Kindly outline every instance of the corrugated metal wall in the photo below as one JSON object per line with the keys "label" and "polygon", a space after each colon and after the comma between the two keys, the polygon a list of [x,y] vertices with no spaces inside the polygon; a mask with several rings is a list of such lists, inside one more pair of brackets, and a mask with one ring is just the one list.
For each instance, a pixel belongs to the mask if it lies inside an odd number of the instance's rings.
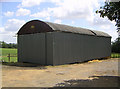
{"label": "corrugated metal wall", "polygon": [[47,32],[49,33],[39,33],[35,34],[23,35],[19,35],[18,38],[18,62],[28,62],[35,63],[43,65],[53,65],[53,37],[52,33],[53,34],[52,32]]}
{"label": "corrugated metal wall", "polygon": [[21,62],[31,62],[33,63],[44,64],[42,65],[46,64],[46,55],[45,50],[46,48],[45,45],[46,47],[45,42],[45,33],[37,33],[39,34],[35,34],[23,35],[19,35],[18,38],[18,61]]}
{"label": "corrugated metal wall", "polygon": [[76,62],[80,62],[88,60],[93,59],[99,58],[106,57],[110,56],[111,52],[111,38],[101,37],[85,35],[76,34],[72,33],[55,32],[54,33],[54,63],[55,65],[60,64],[71,63]]}
{"label": "corrugated metal wall", "polygon": [[110,56],[111,52],[111,38],[105,37],[101,37],[86,35],[82,35],[73,33],[55,32],[48,32],[46,33],[41,33],[25,35],[19,35],[18,38],[18,61],[21,62],[27,62],[36,63],[44,65],[56,65],[63,64],[67,63],[80,62],[92,59],[101,58]]}
{"label": "corrugated metal wall", "polygon": [[53,37],[53,33],[52,32],[48,32],[44,34],[46,34],[46,49],[47,59],[46,57],[47,60],[46,65],[53,65],[53,44],[54,46]]}

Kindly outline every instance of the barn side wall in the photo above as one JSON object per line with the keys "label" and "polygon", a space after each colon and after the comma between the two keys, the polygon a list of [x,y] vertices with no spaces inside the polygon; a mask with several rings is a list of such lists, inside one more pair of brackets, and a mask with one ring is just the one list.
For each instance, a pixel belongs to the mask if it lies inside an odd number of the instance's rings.
{"label": "barn side wall", "polygon": [[18,62],[26,62],[35,63],[43,65],[56,65],[69,63],[78,62],[82,62],[88,60],[100,58],[107,57],[109,57],[111,53],[111,38],[103,37],[91,36],[87,35],[83,35],[71,33],[57,32],[48,32],[46,33],[41,33],[25,35],[19,35],[18,38]]}
{"label": "barn side wall", "polygon": [[111,38],[104,37],[100,37],[87,35],[83,35],[71,33],[57,32],[53,32],[53,38],[54,42],[53,49],[53,64],[56,65],[68,63],[78,62],[82,62],[88,60],[101,58],[105,57],[109,57],[111,53]]}

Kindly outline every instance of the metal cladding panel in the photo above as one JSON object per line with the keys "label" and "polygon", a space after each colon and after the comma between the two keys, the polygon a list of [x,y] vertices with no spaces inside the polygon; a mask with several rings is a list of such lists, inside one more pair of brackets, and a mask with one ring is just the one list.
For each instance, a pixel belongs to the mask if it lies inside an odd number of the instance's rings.
{"label": "metal cladding panel", "polygon": [[46,60],[45,45],[45,33],[39,33],[37,34],[23,35],[19,35],[18,38],[18,61],[21,62],[28,62],[40,64],[45,65],[46,64]]}
{"label": "metal cladding panel", "polygon": [[53,49],[54,53],[53,56],[54,54],[53,60],[54,60],[53,62],[55,65],[62,64],[77,62],[81,62],[93,59],[106,57],[110,56],[111,52],[111,47],[110,49],[111,42],[111,38],[101,37],[85,35],[76,34],[72,33],[55,32],[54,33],[54,46],[53,44],[54,48]]}
{"label": "metal cladding panel", "polygon": [[45,64],[49,65],[53,65],[53,43],[54,45],[53,40],[53,33],[52,32],[48,32],[47,34],[46,32],[46,53],[47,53],[46,57],[47,61],[46,59],[47,63]]}
{"label": "metal cladding panel", "polygon": [[59,33],[55,32],[57,33],[54,32],[54,64],[59,64],[72,63],[77,62],[77,60],[81,58],[79,58],[80,55],[82,59],[82,55],[81,46],[82,46],[80,42],[81,40],[81,38],[79,38],[79,34],[64,33],[58,32]]}
{"label": "metal cladding panel", "polygon": [[84,57],[84,60],[93,59],[106,57],[110,56],[111,52],[111,48],[109,47],[111,47],[111,43],[110,38],[100,37],[91,36],[90,36],[83,37],[83,41],[82,39],[83,43],[82,41],[83,45],[83,49],[82,47],[83,53],[84,55],[85,53]]}

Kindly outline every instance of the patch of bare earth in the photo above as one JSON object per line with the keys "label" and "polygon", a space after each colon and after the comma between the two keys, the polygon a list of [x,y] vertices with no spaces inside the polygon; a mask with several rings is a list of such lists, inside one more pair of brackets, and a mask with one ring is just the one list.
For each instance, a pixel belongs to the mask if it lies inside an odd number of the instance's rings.
{"label": "patch of bare earth", "polygon": [[[120,76],[120,75],[118,75],[118,62],[120,59],[114,58],[115,59],[99,60],[95,60],[83,63],[73,64],[62,65],[56,66],[23,66],[11,65],[13,66],[7,65],[3,65],[2,68],[2,87],[52,87],[57,85],[55,84],[61,83],[65,81],[72,80],[77,80],[81,79],[85,80],[87,79],[92,80],[93,78],[91,77],[90,76]],[[98,78],[99,77],[94,77],[94,78]],[[25,65],[27,64],[23,64],[21,65]]]}

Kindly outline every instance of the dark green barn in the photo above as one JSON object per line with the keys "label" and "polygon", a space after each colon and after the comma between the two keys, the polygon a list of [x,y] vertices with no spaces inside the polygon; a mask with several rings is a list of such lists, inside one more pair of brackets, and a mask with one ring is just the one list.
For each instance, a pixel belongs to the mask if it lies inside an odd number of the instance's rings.
{"label": "dark green barn", "polygon": [[35,63],[43,65],[56,65],[70,63],[88,61],[86,60],[98,59],[106,57],[110,57],[111,53],[111,36],[106,33],[100,31],[96,31],[82,28],[69,26],[65,25],[52,23],[48,22],[44,22],[39,20],[33,20],[28,22],[24,25],[21,28],[18,32],[18,62],[26,62]]}

